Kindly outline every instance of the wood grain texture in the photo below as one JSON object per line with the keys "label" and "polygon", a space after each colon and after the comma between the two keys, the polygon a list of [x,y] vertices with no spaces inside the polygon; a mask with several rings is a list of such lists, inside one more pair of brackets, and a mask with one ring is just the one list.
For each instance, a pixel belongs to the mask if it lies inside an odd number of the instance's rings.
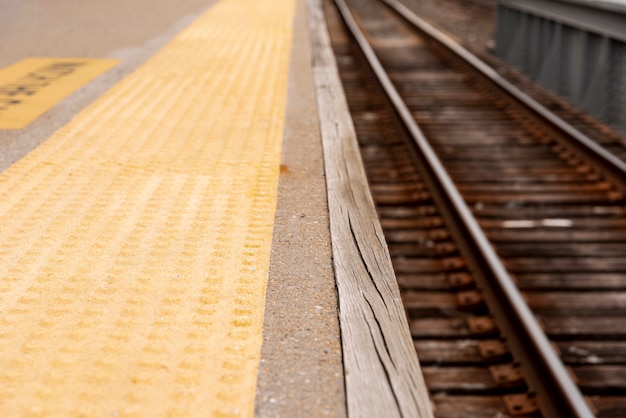
{"label": "wood grain texture", "polygon": [[334,263],[338,292],[348,410],[349,417],[433,417],[431,405],[417,358],[385,241],[367,183],[352,123],[337,70],[321,5],[319,0],[308,0],[313,54],[313,67],[324,152]]}

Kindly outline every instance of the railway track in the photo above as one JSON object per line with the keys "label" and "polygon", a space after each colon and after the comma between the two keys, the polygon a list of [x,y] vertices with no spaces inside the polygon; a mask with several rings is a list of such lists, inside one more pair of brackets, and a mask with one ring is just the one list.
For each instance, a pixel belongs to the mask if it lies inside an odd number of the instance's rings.
{"label": "railway track", "polygon": [[[606,162],[604,150],[586,151],[586,145],[568,135],[569,127],[551,125],[504,92],[441,44],[418,31],[381,3],[360,0],[338,1],[340,12],[327,1],[325,8],[336,58],[361,148],[362,156],[398,277],[414,341],[438,417],[551,416],[626,417],[626,259],[626,223],[623,160],[610,156]],[[367,48],[379,59],[380,68],[371,69]],[[359,27],[362,34],[349,34],[341,14],[350,28]],[[399,97],[382,91],[391,84]],[[354,39],[367,40],[367,46],[359,47]],[[374,72],[384,70],[382,81]]]}

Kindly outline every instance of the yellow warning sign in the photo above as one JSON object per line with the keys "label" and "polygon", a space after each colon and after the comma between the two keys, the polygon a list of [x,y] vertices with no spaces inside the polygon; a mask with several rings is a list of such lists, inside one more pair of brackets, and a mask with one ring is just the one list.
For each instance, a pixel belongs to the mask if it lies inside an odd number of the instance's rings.
{"label": "yellow warning sign", "polygon": [[0,70],[0,129],[20,129],[26,126],[63,99],[82,86],[119,63],[119,61],[110,59],[56,58],[28,58]]}

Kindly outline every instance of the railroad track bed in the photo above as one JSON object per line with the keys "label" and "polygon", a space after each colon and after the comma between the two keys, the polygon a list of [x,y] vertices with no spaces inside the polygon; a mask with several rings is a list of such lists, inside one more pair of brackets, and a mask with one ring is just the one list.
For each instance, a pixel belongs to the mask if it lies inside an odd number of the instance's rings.
{"label": "railroad track bed", "polygon": [[478,263],[442,201],[408,128],[401,125],[398,116],[345,26],[335,5],[324,3],[333,46],[371,188],[390,251],[420,363],[438,417],[551,416],[626,416],[626,258],[626,220],[623,179],[616,169],[605,169],[596,157],[587,157],[558,129],[549,126],[484,79],[434,41],[425,39],[381,2],[350,0],[349,6],[386,72],[500,259],[570,378],[583,396],[585,405],[569,405],[578,414],[546,404],[560,400],[546,400],[537,384],[545,370],[532,371],[532,362],[521,356],[511,330],[505,327],[484,280]]}

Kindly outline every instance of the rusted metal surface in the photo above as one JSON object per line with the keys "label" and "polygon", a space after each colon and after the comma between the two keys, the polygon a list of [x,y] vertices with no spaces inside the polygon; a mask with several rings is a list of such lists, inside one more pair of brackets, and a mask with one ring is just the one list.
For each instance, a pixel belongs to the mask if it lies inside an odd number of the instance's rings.
{"label": "rusted metal surface", "polygon": [[[626,265],[623,261],[626,226],[622,185],[568,143],[562,133],[537,119],[430,42],[415,37],[403,23],[387,20],[391,13],[371,2],[352,1],[360,24],[394,84],[502,260],[560,356],[598,416],[622,416],[626,414],[626,334],[622,325],[626,315]],[[380,89],[341,30],[334,8],[327,8],[337,58],[370,181],[411,322],[411,329],[438,417],[514,415],[532,413],[539,403],[522,379],[497,379],[502,367],[516,371],[515,359],[483,300],[482,292],[451,233],[446,231],[443,219],[424,177],[413,164],[405,130],[397,127],[395,117],[387,108],[387,100],[376,95]]]}

